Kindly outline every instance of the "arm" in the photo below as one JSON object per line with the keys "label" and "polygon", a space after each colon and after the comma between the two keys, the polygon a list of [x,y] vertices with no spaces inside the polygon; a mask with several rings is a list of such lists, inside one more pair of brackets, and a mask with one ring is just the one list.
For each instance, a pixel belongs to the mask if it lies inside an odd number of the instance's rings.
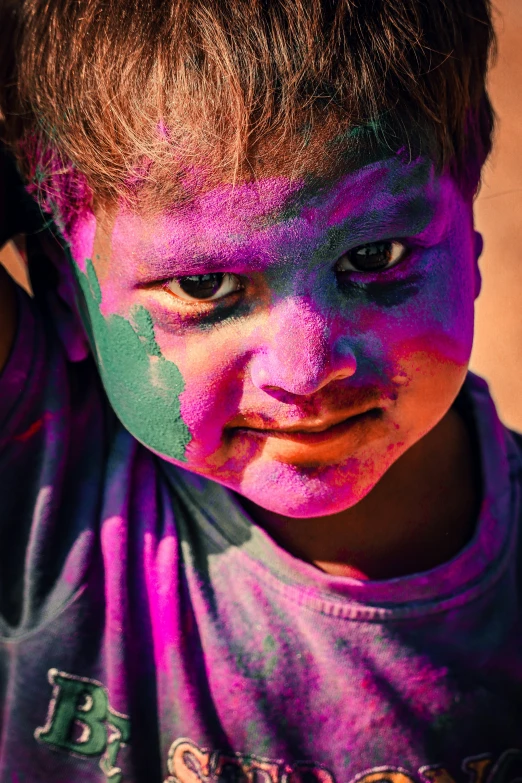
{"label": "arm", "polygon": [[4,267],[0,263],[0,372],[1,372],[8,358],[14,338],[16,326],[16,309],[14,284]]}

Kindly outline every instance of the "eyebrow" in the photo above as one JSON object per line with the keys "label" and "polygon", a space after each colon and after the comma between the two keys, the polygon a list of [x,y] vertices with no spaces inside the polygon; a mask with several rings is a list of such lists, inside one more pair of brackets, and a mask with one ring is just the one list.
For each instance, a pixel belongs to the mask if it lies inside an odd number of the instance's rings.
{"label": "eyebrow", "polygon": [[[214,253],[210,252],[202,252],[192,256],[181,256],[172,255],[167,252],[161,255],[156,253],[146,254],[147,275],[159,279],[167,279],[171,277],[224,272],[230,271],[231,268],[240,267],[254,271],[259,271],[276,259],[268,253],[251,255],[247,262],[244,257],[249,247],[244,245],[239,247],[231,247],[229,252]],[[259,258],[264,254],[264,259]]]}
{"label": "eyebrow", "polygon": [[362,213],[350,215],[329,227],[329,251],[341,254],[347,245],[354,247],[358,244],[364,244],[384,239],[416,238],[428,244],[437,244],[442,238],[447,227],[448,213],[443,208],[443,199],[430,197],[424,188],[406,194],[398,198],[388,191],[384,191],[388,197],[387,203],[366,210]]}
{"label": "eyebrow", "polygon": [[[388,202],[380,208],[376,207],[360,214],[352,214],[340,221],[324,228],[324,240],[319,242],[313,254],[327,251],[329,255],[342,255],[348,245],[354,246],[372,241],[372,235],[377,235],[374,239],[428,234],[430,243],[436,244],[444,232],[447,216],[439,203],[429,198],[424,189],[398,199],[390,192]],[[267,251],[255,242],[246,241],[237,245],[225,243],[219,252],[198,252],[192,256],[174,255],[165,247],[165,252],[156,250],[144,253],[147,278],[166,279],[191,275],[226,272],[240,267],[246,271],[260,271],[278,259],[279,255]],[[253,237],[260,235],[254,232]]]}

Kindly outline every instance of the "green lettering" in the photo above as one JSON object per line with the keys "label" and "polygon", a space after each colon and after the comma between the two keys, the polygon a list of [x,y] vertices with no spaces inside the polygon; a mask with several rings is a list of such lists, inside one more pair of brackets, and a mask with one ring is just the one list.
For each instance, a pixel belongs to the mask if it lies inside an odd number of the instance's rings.
{"label": "green lettering", "polygon": [[121,745],[127,744],[130,739],[130,722],[128,718],[112,711],[109,707],[107,722],[114,731],[108,734],[107,749],[100,762],[100,767],[108,779],[113,783],[121,783],[123,776],[121,769],[115,765]]}
{"label": "green lettering", "polygon": [[[107,718],[108,698],[103,686],[95,681],[74,677],[65,673],[60,673],[56,670],[50,670],[49,676],[54,688],[50,714],[47,725],[36,730],[35,737],[41,741],[58,748],[88,756],[100,755],[105,749],[107,744],[107,734],[104,722]],[[74,730],[78,731],[80,727],[82,735],[75,737]]]}

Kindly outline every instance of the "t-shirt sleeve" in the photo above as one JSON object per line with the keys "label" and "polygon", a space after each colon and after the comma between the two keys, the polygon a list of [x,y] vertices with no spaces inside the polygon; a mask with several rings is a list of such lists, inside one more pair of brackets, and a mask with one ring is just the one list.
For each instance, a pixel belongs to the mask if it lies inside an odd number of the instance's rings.
{"label": "t-shirt sleeve", "polygon": [[38,387],[35,382],[43,373],[43,338],[36,328],[36,309],[29,296],[16,285],[16,298],[17,324],[15,336],[7,362],[0,374],[0,453],[10,445],[14,437],[18,438],[21,424],[31,418],[32,410],[38,407]]}
{"label": "t-shirt sleeve", "polygon": [[108,406],[95,365],[90,355],[80,361],[70,362],[46,304],[17,287],[17,330],[8,360],[0,376],[0,633],[28,630],[56,615],[80,588],[91,559],[103,482],[103,468],[107,446],[107,428]]}

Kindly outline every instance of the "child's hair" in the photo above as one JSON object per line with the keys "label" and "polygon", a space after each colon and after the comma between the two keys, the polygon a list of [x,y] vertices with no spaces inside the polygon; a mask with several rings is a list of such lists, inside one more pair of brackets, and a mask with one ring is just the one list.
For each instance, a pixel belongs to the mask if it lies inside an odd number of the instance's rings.
{"label": "child's hair", "polygon": [[411,157],[426,153],[436,162],[438,171],[450,170],[462,191],[472,197],[479,187],[481,168],[490,151],[494,119],[485,84],[490,54],[496,48],[490,0],[110,0],[3,0],[0,21],[3,39],[0,54],[0,137],[13,152],[29,189],[46,210],[60,213],[66,226],[82,208],[124,201],[137,209],[154,212],[189,198],[189,192],[220,182],[255,177],[257,173],[297,175],[320,160],[323,171],[344,155],[348,165],[360,165],[387,150]]}

